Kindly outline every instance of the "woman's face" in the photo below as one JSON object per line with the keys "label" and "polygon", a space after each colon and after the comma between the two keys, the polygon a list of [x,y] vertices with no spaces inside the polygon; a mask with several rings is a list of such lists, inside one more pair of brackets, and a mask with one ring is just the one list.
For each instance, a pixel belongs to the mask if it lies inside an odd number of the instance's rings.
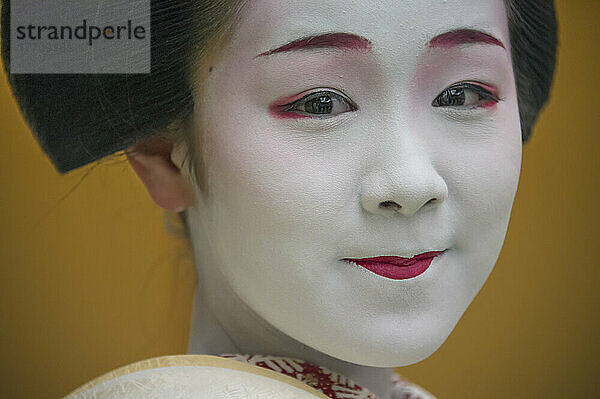
{"label": "woman's face", "polygon": [[[202,167],[207,191],[192,214],[192,222],[211,239],[202,244],[209,252],[203,255],[253,311],[280,331],[317,350],[348,362],[374,366],[399,366],[416,362],[432,354],[445,340],[490,273],[502,246],[520,172],[521,138],[506,16],[503,0],[328,0],[282,1],[250,1],[234,33],[202,85],[195,116],[202,139]],[[426,253],[423,260],[408,262],[399,259]]]}

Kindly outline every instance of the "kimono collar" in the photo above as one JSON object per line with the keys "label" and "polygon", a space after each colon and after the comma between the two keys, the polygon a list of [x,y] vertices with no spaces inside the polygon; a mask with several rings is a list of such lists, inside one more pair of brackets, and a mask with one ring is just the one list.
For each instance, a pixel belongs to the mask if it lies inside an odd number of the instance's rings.
{"label": "kimono collar", "polygon": [[[334,371],[299,359],[283,357],[258,355],[222,354],[221,357],[264,368],[292,377],[312,387],[332,399],[377,399],[376,395],[366,388],[359,385],[348,378]],[[391,381],[393,398],[435,399],[431,395],[417,386],[412,384],[401,378],[398,374],[394,373]]]}

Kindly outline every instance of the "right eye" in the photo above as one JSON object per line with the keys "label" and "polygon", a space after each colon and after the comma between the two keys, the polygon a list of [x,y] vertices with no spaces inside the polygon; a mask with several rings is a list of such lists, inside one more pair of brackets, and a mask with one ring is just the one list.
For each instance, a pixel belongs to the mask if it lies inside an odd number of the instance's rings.
{"label": "right eye", "polygon": [[302,93],[294,97],[302,96],[301,98],[284,104],[275,104],[271,108],[279,117],[330,117],[347,112],[355,111],[357,107],[348,97],[341,93],[332,89],[316,89],[306,94]]}

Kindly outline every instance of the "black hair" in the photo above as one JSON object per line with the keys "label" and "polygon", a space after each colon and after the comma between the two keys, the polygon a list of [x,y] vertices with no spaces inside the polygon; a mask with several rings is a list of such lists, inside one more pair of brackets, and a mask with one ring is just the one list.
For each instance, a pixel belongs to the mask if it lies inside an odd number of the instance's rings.
{"label": "black hair", "polygon": [[[192,112],[194,104],[192,79],[190,73],[194,57],[198,57],[239,8],[241,1],[223,0],[151,0],[151,74],[10,74],[10,0],[2,0],[1,21],[2,57],[8,80],[21,111],[40,144],[59,171],[63,173],[127,148],[140,141],[166,130],[175,122],[185,120]],[[516,81],[523,141],[527,140],[538,115],[548,98],[554,72],[557,43],[557,24],[553,0],[506,0],[514,72]]]}
{"label": "black hair", "polygon": [[518,99],[523,143],[529,138],[535,122],[541,110],[547,101],[550,93],[556,62],[556,56],[558,41],[558,28],[553,0],[506,0],[512,58]]}
{"label": "black hair", "polygon": [[1,20],[2,48],[2,58],[11,88],[23,115],[41,145],[61,174],[124,149],[169,127],[175,121],[182,120],[192,113],[194,103],[191,82],[192,55],[199,56],[225,25],[234,11],[235,1],[217,0],[151,0],[151,74],[10,74],[10,0],[2,0]]}

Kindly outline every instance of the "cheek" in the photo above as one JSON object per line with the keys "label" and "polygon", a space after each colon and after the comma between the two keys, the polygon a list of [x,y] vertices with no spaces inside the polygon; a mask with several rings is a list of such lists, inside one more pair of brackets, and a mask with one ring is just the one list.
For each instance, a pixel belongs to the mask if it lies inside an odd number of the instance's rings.
{"label": "cheek", "polygon": [[492,256],[500,249],[504,239],[519,178],[521,162],[521,135],[516,104],[500,104],[493,122],[471,128],[478,133],[483,135],[483,139],[459,141],[450,153],[447,166],[450,206],[454,208],[457,214],[457,239],[472,249],[478,246]]}
{"label": "cheek", "polygon": [[302,239],[328,228],[335,219],[335,212],[353,196],[351,177],[343,171],[348,169],[347,161],[341,154],[333,153],[331,147],[309,135],[296,135],[278,127],[263,109],[241,109],[235,114],[236,104],[223,104],[230,112],[223,112],[206,119],[205,138],[205,154],[209,196],[241,229],[248,229],[250,225],[256,234],[269,235],[274,239]]}

